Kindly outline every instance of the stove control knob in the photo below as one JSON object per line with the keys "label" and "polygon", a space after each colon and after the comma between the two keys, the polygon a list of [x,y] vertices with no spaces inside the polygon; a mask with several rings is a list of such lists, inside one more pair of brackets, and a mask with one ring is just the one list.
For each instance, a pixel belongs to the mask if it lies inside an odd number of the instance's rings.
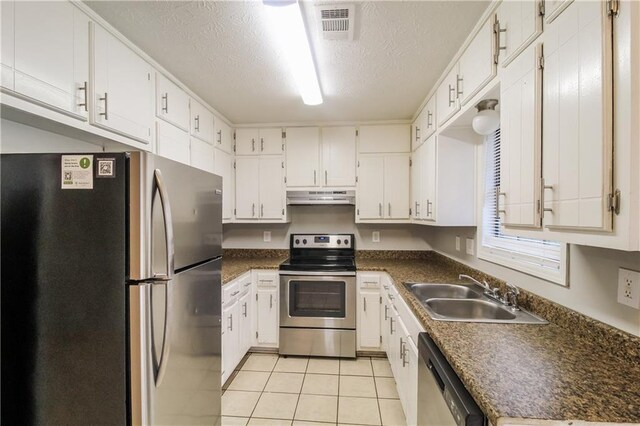
{"label": "stove control knob", "polygon": [[305,239],[303,239],[303,244],[307,244],[307,240]]}
{"label": "stove control knob", "polygon": [[337,242],[338,246],[339,245],[341,244],[341,240],[338,239]]}
{"label": "stove control knob", "polygon": [[296,245],[299,245],[300,244],[300,240],[298,239],[296,239],[295,242]]}

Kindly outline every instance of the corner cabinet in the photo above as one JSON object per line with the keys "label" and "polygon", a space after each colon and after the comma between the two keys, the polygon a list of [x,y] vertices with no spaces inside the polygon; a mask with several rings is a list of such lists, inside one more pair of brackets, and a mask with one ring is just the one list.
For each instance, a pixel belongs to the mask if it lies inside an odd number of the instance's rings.
{"label": "corner cabinet", "polygon": [[149,143],[152,139],[153,113],[153,93],[152,70],[151,66],[122,42],[99,25],[91,22],[92,55],[93,85],[90,102],[90,122],[94,125],[144,143]]}
{"label": "corner cabinet", "polygon": [[236,171],[236,210],[235,215],[237,220],[282,222],[286,220],[284,177],[284,158],[280,156],[258,156],[236,157],[235,167]]}
{"label": "corner cabinet", "polygon": [[410,156],[407,152],[402,154],[361,154],[358,161],[358,173],[356,199],[356,223],[370,222],[375,223],[403,223],[409,221]]}

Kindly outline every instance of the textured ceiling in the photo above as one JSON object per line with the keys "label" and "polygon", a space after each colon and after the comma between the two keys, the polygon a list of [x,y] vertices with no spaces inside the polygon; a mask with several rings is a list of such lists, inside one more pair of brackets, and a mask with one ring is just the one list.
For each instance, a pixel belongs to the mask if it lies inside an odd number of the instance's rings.
{"label": "textured ceiling", "polygon": [[332,2],[301,2],[311,40],[325,103],[316,107],[303,104],[284,60],[273,41],[263,5],[258,1],[87,1],[90,7],[205,100],[234,123],[249,123],[410,119],[488,5],[490,1],[355,1],[355,40],[324,40],[319,33],[315,9],[318,5]]}

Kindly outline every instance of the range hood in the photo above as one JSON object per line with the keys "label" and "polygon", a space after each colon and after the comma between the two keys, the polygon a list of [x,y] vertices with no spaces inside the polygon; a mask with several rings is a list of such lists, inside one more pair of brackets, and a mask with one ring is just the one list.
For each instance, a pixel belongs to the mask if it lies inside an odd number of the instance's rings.
{"label": "range hood", "polygon": [[350,190],[348,191],[287,191],[287,205],[355,205],[355,190]]}

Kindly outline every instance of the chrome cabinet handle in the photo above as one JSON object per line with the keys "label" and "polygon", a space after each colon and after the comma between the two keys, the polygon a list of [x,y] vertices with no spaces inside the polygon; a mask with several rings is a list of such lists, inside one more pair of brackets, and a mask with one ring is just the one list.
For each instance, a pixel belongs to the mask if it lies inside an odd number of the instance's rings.
{"label": "chrome cabinet handle", "polygon": [[232,313],[229,317],[229,324],[228,329],[231,331],[233,331],[233,315]]}
{"label": "chrome cabinet handle", "polygon": [[255,150],[255,140],[256,139],[252,138],[252,152],[256,151]]}
{"label": "chrome cabinet handle", "polygon": [[419,210],[420,202],[419,204],[416,200],[415,205],[415,216],[418,217],[419,217]]}
{"label": "chrome cabinet handle", "polygon": [[77,89],[84,92],[84,102],[77,105],[77,106],[82,107],[84,107],[84,111],[88,111],[88,83],[86,80],[83,85]]}
{"label": "chrome cabinet handle", "polygon": [[456,78],[456,98],[458,98],[463,95],[463,90],[459,88],[462,86],[463,82],[463,77],[460,77],[460,75],[457,75]]}
{"label": "chrome cabinet handle", "polygon": [[260,138],[261,142],[261,151],[264,151],[264,139],[262,138]]}
{"label": "chrome cabinet handle", "polygon": [[394,320],[391,316],[389,319],[390,319],[390,334],[393,335],[394,333],[393,324]]}
{"label": "chrome cabinet handle", "polygon": [[364,298],[363,297],[364,308],[364,312],[366,312],[367,308],[367,304],[366,300],[368,299]]}
{"label": "chrome cabinet handle", "polygon": [[388,318],[388,307],[389,306],[385,305],[385,312],[384,310],[385,321],[388,320],[389,316]]}
{"label": "chrome cabinet handle", "polygon": [[449,94],[448,97],[448,106],[451,107],[455,102],[451,95],[455,92],[455,88],[450,85],[448,85]]}
{"label": "chrome cabinet handle", "polygon": [[244,287],[247,287],[251,285],[251,282],[248,282],[244,284]]}
{"label": "chrome cabinet handle", "polygon": [[404,346],[405,342],[404,342],[402,337],[400,337],[399,354],[400,358],[402,358],[404,351]]}
{"label": "chrome cabinet handle", "polygon": [[247,305],[246,301],[243,305],[243,316],[246,317],[247,317]]}
{"label": "chrome cabinet handle", "polygon": [[200,118],[198,114],[195,118],[195,129],[198,133],[200,131],[199,124],[199,118]]}
{"label": "chrome cabinet handle", "polygon": [[494,41],[494,64],[498,64],[499,60],[499,55],[501,50],[505,50],[508,48],[505,46],[501,46],[500,41],[500,34],[505,32],[508,30],[500,28],[500,23],[496,15],[495,15],[493,27]]}
{"label": "chrome cabinet handle", "polygon": [[270,310],[273,306],[273,295],[270,295]]}
{"label": "chrome cabinet handle", "polygon": [[264,206],[265,205],[261,204],[261,208],[260,217],[263,217],[264,215]]}
{"label": "chrome cabinet handle", "polygon": [[405,341],[404,349],[402,353],[402,367],[404,367],[409,364],[409,361],[407,361],[407,353],[408,351],[406,342]]}
{"label": "chrome cabinet handle", "polygon": [[388,203],[388,216],[391,217],[391,203]]}
{"label": "chrome cabinet handle", "polygon": [[427,200],[427,213],[426,213],[428,217],[431,217],[432,214],[431,207],[433,203],[429,200]]}
{"label": "chrome cabinet handle", "polygon": [[165,93],[162,97],[163,102],[164,100],[164,106],[162,107],[162,111],[168,114],[168,93]]}
{"label": "chrome cabinet handle", "polygon": [[381,217],[383,216],[382,209],[382,203],[379,203],[379,216]]}
{"label": "chrome cabinet handle", "polygon": [[314,171],[314,185],[316,185],[317,176],[317,172],[315,169]]}
{"label": "chrome cabinet handle", "polygon": [[325,185],[329,184],[328,183],[328,173],[326,169],[325,171]]}
{"label": "chrome cabinet handle", "polygon": [[217,140],[218,144],[221,144],[221,130],[218,130],[217,134],[218,136]]}
{"label": "chrome cabinet handle", "polygon": [[419,138],[420,129],[417,125],[415,128],[416,129],[415,134],[415,140],[418,141],[419,141],[420,137]]}
{"label": "chrome cabinet handle", "polygon": [[389,294],[388,296],[391,301],[395,300],[395,297],[393,295]]}
{"label": "chrome cabinet handle", "polygon": [[500,209],[500,196],[502,195],[506,196],[506,193],[502,192],[500,192],[500,187],[496,185],[495,190],[495,195],[496,199],[495,208],[495,214],[497,218],[502,213],[506,214],[506,210],[504,209]]}
{"label": "chrome cabinet handle", "polygon": [[104,101],[104,111],[105,112],[97,114],[104,116],[104,120],[108,120],[108,94],[109,93],[105,92],[104,97],[100,97],[99,99],[100,101]]}
{"label": "chrome cabinet handle", "polygon": [[431,111],[428,111],[427,118],[427,126],[430,127],[433,125],[432,119],[433,115]]}
{"label": "chrome cabinet handle", "polygon": [[252,217],[255,217],[255,203],[252,203]]}
{"label": "chrome cabinet handle", "polygon": [[235,296],[240,292],[238,291],[236,291],[231,294],[232,297]]}
{"label": "chrome cabinet handle", "polygon": [[386,290],[388,290],[389,286],[387,285],[383,285],[383,288]]}

